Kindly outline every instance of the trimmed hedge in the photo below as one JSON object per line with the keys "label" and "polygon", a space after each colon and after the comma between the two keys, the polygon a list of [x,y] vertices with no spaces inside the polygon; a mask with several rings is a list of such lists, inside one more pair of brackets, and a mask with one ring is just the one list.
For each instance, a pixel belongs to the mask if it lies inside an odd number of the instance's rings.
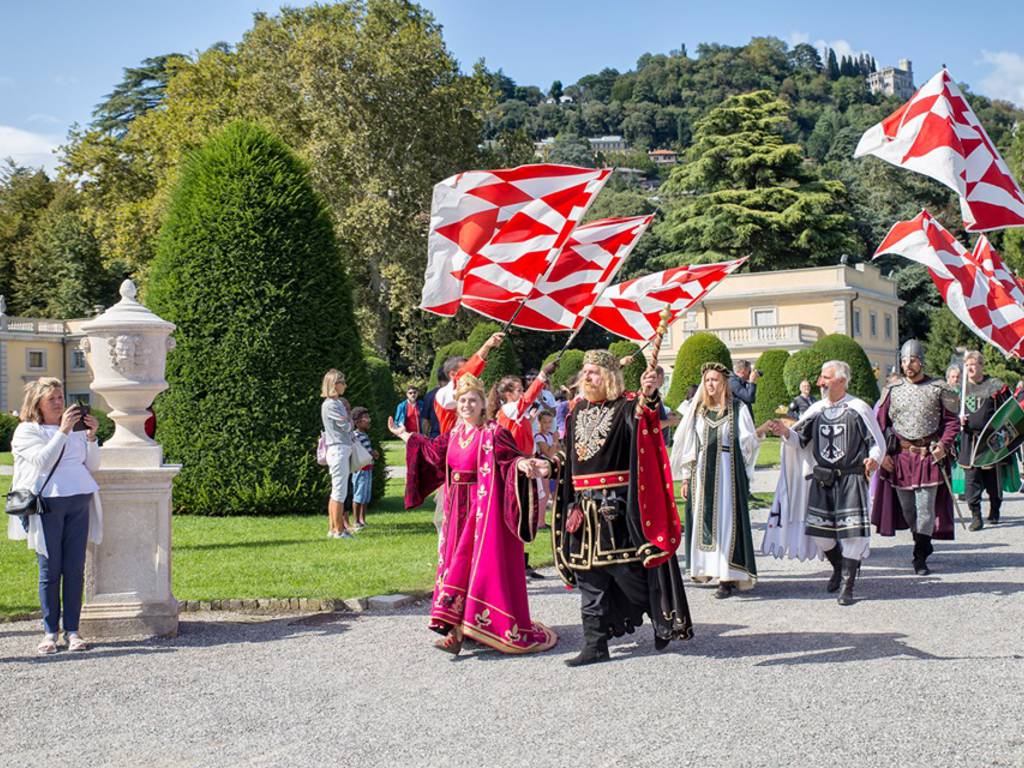
{"label": "trimmed hedge", "polygon": [[20,421],[18,417],[8,414],[0,413],[0,452],[7,452],[11,451],[11,440],[14,432]]}
{"label": "trimmed hedge", "polygon": [[396,389],[391,368],[387,362],[364,351],[364,357],[369,379],[374,385],[372,402],[361,403],[350,401],[353,407],[362,405],[370,410],[371,418],[370,436],[373,447],[380,452],[381,458],[375,462],[373,478],[373,499],[376,500],[384,496],[387,478],[386,465],[382,443],[386,436],[390,436],[387,430],[388,417],[393,415],[400,397]]}
{"label": "trimmed hedge", "polygon": [[698,332],[689,337],[679,349],[672,374],[670,390],[666,400],[666,406],[676,409],[685,397],[686,391],[691,385],[699,385],[701,377],[700,370],[705,362],[718,362],[732,370],[732,359],[727,347],[718,337],[706,332]]}
{"label": "trimmed hedge", "polygon": [[753,414],[755,426],[762,424],[767,420],[775,417],[777,406],[786,404],[790,400],[784,380],[784,367],[789,358],[789,353],[785,350],[766,350],[758,359],[755,366],[763,375],[757,379],[756,399],[753,408]]}
{"label": "trimmed hedge", "polygon": [[[583,363],[584,351],[577,349],[567,349],[563,355],[556,370],[551,379],[550,388],[555,393],[563,386],[567,385],[575,379],[582,367]],[[553,361],[559,353],[555,352],[547,356],[543,362],[544,366]]]}
{"label": "trimmed hedge", "polygon": [[[640,387],[640,379],[647,367],[646,358],[641,354],[637,354],[629,365],[623,369],[626,391],[638,391]],[[639,350],[639,345],[627,340],[621,340],[612,343],[609,347],[610,352],[620,359],[633,354]]]}
{"label": "trimmed hedge", "polygon": [[788,393],[792,396],[799,392],[799,382],[805,378],[813,383],[817,381],[822,365],[829,360],[842,360],[851,366],[851,380],[848,386],[848,392],[873,406],[880,396],[878,384],[871,365],[861,346],[852,338],[843,334],[831,334],[820,339],[808,349],[798,351],[791,356],[784,367],[784,377]]}
{"label": "trimmed hedge", "polygon": [[259,125],[236,121],[186,158],[171,197],[151,268],[146,300],[153,312],[176,324],[176,348],[168,357],[166,377],[171,387],[156,401],[160,437],[169,461],[184,465],[175,482],[175,512],[214,515],[323,513],[329,493],[329,475],[315,460],[315,445],[320,429],[320,385],[327,368],[343,370],[349,386],[345,396],[353,404],[373,402],[374,388],[367,372],[353,311],[349,284],[326,205],[312,187],[307,166],[281,141]]}
{"label": "trimmed hedge", "polygon": [[[488,391],[501,377],[508,375],[514,375],[522,377],[523,373],[522,365],[513,338],[507,335],[502,345],[489,353],[486,367],[481,378]],[[495,333],[500,332],[503,327],[494,322],[488,321],[479,323],[474,327],[465,343],[468,357],[474,353]]]}
{"label": "trimmed hedge", "polygon": [[431,389],[438,386],[438,375],[445,361],[449,358],[455,356],[463,356],[468,358],[471,355],[466,352],[467,345],[466,341],[454,341],[446,344],[436,350],[427,389]]}

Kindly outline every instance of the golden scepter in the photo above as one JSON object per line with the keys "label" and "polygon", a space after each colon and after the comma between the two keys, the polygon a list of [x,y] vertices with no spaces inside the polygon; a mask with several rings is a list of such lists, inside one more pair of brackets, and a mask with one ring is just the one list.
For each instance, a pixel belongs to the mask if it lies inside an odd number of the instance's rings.
{"label": "golden scepter", "polygon": [[[658,363],[658,359],[664,335],[667,333],[669,323],[672,319],[672,314],[669,303],[665,307],[659,315],[659,321],[653,341],[651,355],[646,371],[651,372],[656,370]],[[638,398],[636,409],[637,418],[642,415],[643,400]]]}

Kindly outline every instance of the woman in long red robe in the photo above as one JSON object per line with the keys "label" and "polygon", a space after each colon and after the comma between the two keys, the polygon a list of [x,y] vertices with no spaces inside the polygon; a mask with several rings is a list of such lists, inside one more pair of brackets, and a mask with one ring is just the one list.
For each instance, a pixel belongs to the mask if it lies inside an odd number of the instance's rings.
{"label": "woman in long red robe", "polygon": [[558,641],[555,632],[531,618],[527,596],[523,545],[535,537],[536,486],[532,479],[547,474],[547,464],[522,455],[508,430],[485,421],[483,386],[475,376],[467,375],[460,378],[456,394],[459,421],[453,430],[432,440],[409,432],[391,420],[388,428],[407,445],[406,509],[416,507],[439,486],[444,485],[444,517],[429,627],[446,637],[437,646],[457,655],[466,637],[506,653],[530,653],[550,649]]}

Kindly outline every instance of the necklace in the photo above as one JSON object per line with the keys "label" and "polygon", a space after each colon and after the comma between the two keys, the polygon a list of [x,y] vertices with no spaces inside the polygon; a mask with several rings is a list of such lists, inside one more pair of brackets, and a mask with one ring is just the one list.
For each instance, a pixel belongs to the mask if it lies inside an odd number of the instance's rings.
{"label": "necklace", "polygon": [[456,437],[458,444],[461,449],[466,449],[474,440],[478,433],[478,428],[468,426],[463,422],[456,431]]}

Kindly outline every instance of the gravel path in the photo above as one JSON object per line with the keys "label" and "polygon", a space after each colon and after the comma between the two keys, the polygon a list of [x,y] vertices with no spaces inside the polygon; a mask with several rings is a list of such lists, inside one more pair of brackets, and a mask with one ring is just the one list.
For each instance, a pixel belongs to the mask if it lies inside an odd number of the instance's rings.
{"label": "gravel path", "polygon": [[475,648],[455,660],[432,648],[422,605],[387,614],[298,616],[268,619],[216,613],[200,620],[190,613],[175,640],[102,645],[87,654],[36,659],[29,654],[39,636],[34,623],[0,625],[0,686],[6,723],[0,731],[0,764],[20,767],[65,764],[88,766],[537,766],[787,766],[1024,766],[1021,693],[1024,689],[1024,502],[1017,499],[1004,510],[1005,523],[937,546],[932,577],[916,577],[909,571],[910,537],[875,541],[875,550],[863,568],[856,605],[842,609],[824,591],[823,565],[759,560],[762,580],[754,591],[726,601],[715,601],[711,589],[687,586],[698,637],[656,654],[647,626],[628,641],[613,642],[613,662],[573,671],[562,665],[579,644],[578,598],[551,578],[530,584],[533,613],[558,631],[562,642],[548,654],[514,658]]}

